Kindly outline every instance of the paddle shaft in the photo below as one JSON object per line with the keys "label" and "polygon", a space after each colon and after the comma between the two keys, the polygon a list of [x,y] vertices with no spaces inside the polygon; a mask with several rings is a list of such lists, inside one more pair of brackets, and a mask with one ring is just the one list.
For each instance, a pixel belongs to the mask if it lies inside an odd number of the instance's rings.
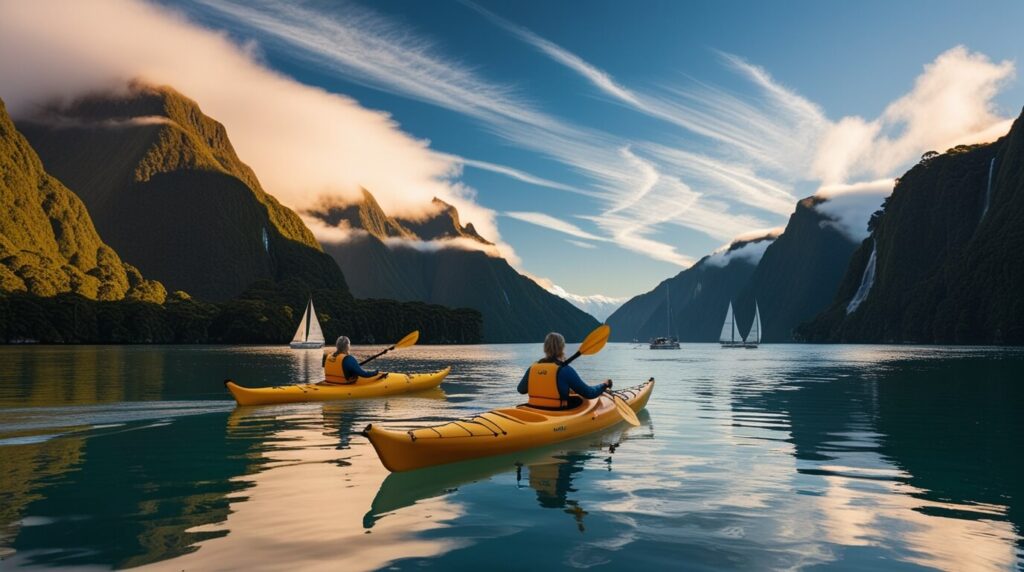
{"label": "paddle shaft", "polygon": [[361,366],[387,353],[395,348],[395,345],[388,348],[362,361],[358,364]]}

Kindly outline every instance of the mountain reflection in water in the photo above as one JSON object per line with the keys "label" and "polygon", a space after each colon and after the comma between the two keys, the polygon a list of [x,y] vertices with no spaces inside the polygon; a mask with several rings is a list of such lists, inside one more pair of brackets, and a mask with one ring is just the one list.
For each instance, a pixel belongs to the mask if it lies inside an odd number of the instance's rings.
{"label": "mountain reflection in water", "polygon": [[371,422],[396,427],[430,424],[521,401],[514,386],[539,349],[535,346],[413,347],[380,364],[388,369],[423,371],[454,364],[452,376],[435,392],[378,400],[240,408],[228,401],[220,382],[228,374],[254,386],[311,380],[319,373],[318,353],[254,347],[0,348],[0,535],[0,567],[208,569],[462,569],[488,561],[496,568],[520,567],[527,554],[537,568],[612,566],[616,568],[785,569],[825,565],[842,569],[936,568],[946,570],[1012,570],[1022,567],[1024,415],[1024,352],[1014,349],[856,346],[763,346],[755,352],[726,352],[709,345],[688,345],[671,356],[612,343],[598,356],[577,361],[582,377],[631,385],[653,376],[661,380],[638,428],[625,427],[552,447],[407,473],[388,474],[359,430]]}

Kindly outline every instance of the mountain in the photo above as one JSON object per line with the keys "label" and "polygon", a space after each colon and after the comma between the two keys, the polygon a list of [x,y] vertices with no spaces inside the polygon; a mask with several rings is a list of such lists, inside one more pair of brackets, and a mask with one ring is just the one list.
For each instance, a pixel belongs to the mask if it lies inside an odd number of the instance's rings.
{"label": "mountain", "polygon": [[461,225],[457,209],[435,198],[429,213],[417,219],[389,217],[369,192],[364,190],[362,200],[352,204],[323,204],[306,214],[350,235],[347,240],[322,245],[344,270],[353,293],[358,297],[414,300],[449,306],[474,308],[482,313],[484,342],[539,342],[549,331],[560,331],[570,340],[580,340],[599,323],[595,319],[517,272],[503,259],[498,256],[494,245],[478,234],[471,224]]}
{"label": "mountain", "polygon": [[[284,343],[292,337],[299,313],[312,294],[327,339],[346,334],[358,343],[396,340],[412,330],[421,329],[425,343],[473,343],[481,341],[482,319],[478,311],[422,303],[353,299],[338,264],[323,251],[299,217],[262,190],[253,172],[236,157],[223,126],[203,114],[195,103],[171,89],[135,85],[120,95],[109,94],[86,96],[66,106],[44,106],[37,116],[13,126],[5,111],[0,116],[0,162],[5,216],[0,223],[0,341],[34,340],[51,343]],[[141,276],[158,277],[174,291],[168,296],[162,284]],[[123,264],[119,254],[143,269]]]}
{"label": "mountain", "polygon": [[42,298],[71,293],[93,300],[115,301],[125,299],[162,303],[167,295],[164,286],[158,282],[145,279],[137,269],[123,262],[116,252],[101,239],[86,208],[78,197],[44,169],[39,157],[8,116],[5,105],[0,100],[0,204],[4,214],[0,219],[0,293],[21,293]]}
{"label": "mountain", "polygon": [[253,171],[238,158],[222,125],[204,114],[195,102],[168,87],[153,87],[135,83],[124,92],[88,95],[65,105],[46,105],[37,115],[18,124],[40,156],[46,169],[82,199],[103,238],[126,260],[137,266],[145,275],[162,281],[170,290],[183,290],[204,300],[221,301],[236,297],[258,280],[295,281],[306,287],[347,291],[343,275],[296,214],[263,190]]}
{"label": "mountain", "polygon": [[942,154],[926,153],[921,162],[901,177],[883,209],[872,218],[870,235],[855,252],[831,307],[798,330],[803,338],[814,341],[956,343],[1024,343],[1024,299],[1020,296],[1024,283],[1024,131],[1024,116],[1017,119],[1007,136],[991,144],[955,147]]}
{"label": "mountain", "polygon": [[[607,322],[612,328],[612,341],[646,340],[658,336],[673,335],[685,342],[712,342],[718,340],[728,305],[748,282],[755,270],[759,258],[775,238],[771,235],[735,241],[723,250],[703,258],[691,267],[664,281],[647,293],[636,296],[624,304],[609,317]],[[748,308],[735,307],[738,324],[746,324],[741,329],[745,333],[753,319],[753,304]],[[669,325],[669,308],[671,308],[671,329]]]}
{"label": "mountain", "polygon": [[858,245],[833,218],[820,209],[827,201],[842,201],[841,197],[830,199],[814,196],[799,201],[783,232],[765,251],[755,270],[736,298],[736,309],[751,313],[756,299],[762,318],[762,340],[766,342],[793,342],[793,332],[798,325],[812,318],[829,306],[844,275],[851,256]]}

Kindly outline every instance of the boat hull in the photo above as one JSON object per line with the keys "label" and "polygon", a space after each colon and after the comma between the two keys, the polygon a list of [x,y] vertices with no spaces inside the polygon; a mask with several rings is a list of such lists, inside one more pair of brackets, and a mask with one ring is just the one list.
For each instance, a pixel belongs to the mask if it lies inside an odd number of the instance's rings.
{"label": "boat hull", "polygon": [[361,378],[353,384],[303,384],[256,388],[243,387],[230,380],[225,380],[226,386],[239,405],[259,405],[341,400],[389,396],[426,390],[438,386],[451,371],[449,367],[436,372],[420,374],[408,374],[390,373],[386,379],[370,378]]}
{"label": "boat hull", "polygon": [[[523,405],[481,413],[473,418],[454,421],[442,425],[408,430],[392,430],[369,425],[362,433],[367,436],[385,467],[393,473],[510,453],[585,436],[620,423],[622,419],[609,395],[603,395],[597,399],[585,400],[581,406],[569,411],[546,411]],[[626,401],[634,411],[640,411],[646,406],[654,386],[653,378],[641,385],[615,392]]]}
{"label": "boat hull", "polygon": [[293,349],[320,349],[324,347],[324,342],[310,342],[291,342],[289,346]]}

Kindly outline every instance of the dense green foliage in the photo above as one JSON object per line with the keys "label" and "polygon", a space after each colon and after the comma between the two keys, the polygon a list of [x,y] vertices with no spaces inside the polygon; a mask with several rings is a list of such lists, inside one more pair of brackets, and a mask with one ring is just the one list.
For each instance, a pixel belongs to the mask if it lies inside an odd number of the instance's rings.
{"label": "dense green foliage", "polygon": [[93,225],[88,212],[77,196],[45,171],[39,157],[12,123],[0,100],[0,292],[25,292],[38,296],[51,296],[72,292],[90,299],[109,300],[129,299],[162,302],[166,293],[161,283],[146,280],[134,267],[123,263],[116,252],[104,244]]}
{"label": "dense green foliage", "polygon": [[[815,341],[959,343],[1024,343],[1024,299],[1020,294],[1024,281],[1024,134],[1024,119],[1018,119],[1008,135],[993,144],[954,148],[941,155],[927,153],[920,163],[901,177],[884,209],[872,222],[873,231],[854,256],[832,306],[799,331],[804,338]],[[846,307],[859,286],[872,249],[876,249],[876,278],[866,300],[849,315]]]}
{"label": "dense green foliage", "polygon": [[548,292],[532,280],[518,273],[503,259],[478,250],[447,248],[431,251],[419,250],[394,239],[434,240],[448,238],[469,239],[488,249],[490,243],[479,237],[471,226],[462,226],[454,207],[436,200],[437,212],[432,216],[415,221],[395,219],[386,215],[367,191],[362,202],[342,207],[326,206],[314,214],[329,224],[336,225],[343,222],[352,228],[365,230],[368,234],[339,244],[325,244],[324,249],[345,270],[348,283],[356,296],[382,297],[477,309],[483,316],[483,340],[491,343],[539,341],[550,331],[560,331],[569,341],[580,340],[599,324],[596,320],[567,301]]}
{"label": "dense green foliage", "polygon": [[239,295],[255,281],[299,279],[312,288],[347,290],[341,270],[321,249],[299,217],[264,191],[250,168],[236,156],[223,126],[202,113],[197,104],[171,89],[135,85],[124,95],[101,94],[84,98],[64,107],[51,109],[33,121],[19,121],[19,126],[39,153],[47,170],[82,198],[104,240],[145,275],[162,281],[169,289],[186,291],[205,300],[225,301]]}
{"label": "dense green foliage", "polygon": [[[0,342],[83,343],[254,343],[285,344],[292,338],[306,301],[290,305],[276,298],[280,291],[274,288],[274,298],[259,298],[268,292],[255,289],[239,299],[218,303],[207,303],[194,300],[180,292],[171,293],[164,304],[134,300],[96,301],[73,293],[41,298],[23,293],[0,294]],[[454,310],[439,306],[420,303],[402,303],[389,300],[352,300],[326,294],[315,298],[319,317],[328,341],[344,333],[356,343],[383,343],[396,341],[412,330],[420,330],[422,343],[478,343],[481,338],[481,318],[478,312],[464,309]]]}
{"label": "dense green foliage", "polygon": [[[251,171],[234,154],[222,126],[201,114],[194,103],[170,90],[136,87],[128,98],[89,97],[63,111],[76,113],[77,122],[57,128],[38,123],[24,123],[60,174],[84,193],[90,212],[74,193],[45,171],[39,157],[0,107],[0,160],[4,214],[0,226],[0,341],[63,343],[285,343],[291,339],[309,295],[313,295],[328,340],[344,333],[358,343],[393,341],[418,328],[426,343],[475,343],[481,340],[481,316],[477,311],[387,300],[354,300],[335,261],[323,253],[297,215],[263,192]],[[162,283],[148,280],[101,241],[89,215],[94,211],[121,248],[172,284],[188,284],[220,301],[199,302],[181,290],[168,297]],[[126,120],[134,116],[150,118],[139,123]]]}

